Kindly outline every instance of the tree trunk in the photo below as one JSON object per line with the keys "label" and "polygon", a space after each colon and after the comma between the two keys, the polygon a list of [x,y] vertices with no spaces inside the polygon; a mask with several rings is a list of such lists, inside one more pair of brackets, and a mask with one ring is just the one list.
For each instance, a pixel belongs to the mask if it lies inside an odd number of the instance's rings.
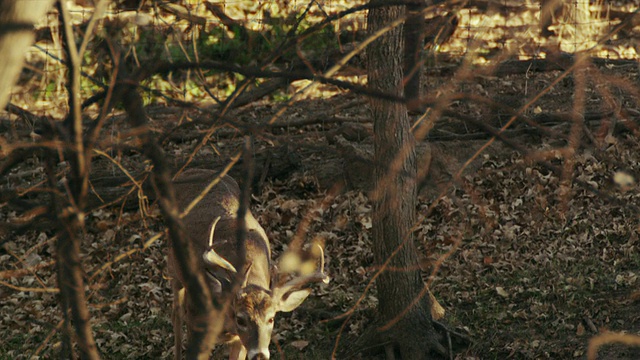
{"label": "tree trunk", "polygon": [[[379,303],[378,313],[384,329],[384,338],[397,346],[403,359],[427,359],[430,349],[437,348],[441,351],[431,321],[429,297],[419,299],[419,295],[425,286],[420,277],[416,251],[411,230],[415,219],[416,189],[416,160],[414,142],[405,105],[397,103],[371,98],[370,104],[374,121],[375,145],[375,189],[372,194],[373,208],[373,248],[376,265],[381,268],[388,261],[387,268],[377,279]],[[402,27],[395,27],[370,45],[367,52],[369,86],[374,90],[399,96],[403,96],[403,56]],[[368,29],[372,34],[404,14],[404,7],[396,6],[370,9],[368,16]]]}
{"label": "tree trunk", "polygon": [[44,16],[54,0],[26,1],[22,0],[2,0],[0,3],[0,52],[3,58],[0,62],[0,109],[4,109],[9,95],[14,84],[17,79],[23,64],[24,53],[33,42],[35,35],[34,26],[36,22]]}
{"label": "tree trunk", "polygon": [[556,19],[561,15],[563,6],[562,2],[559,0],[541,0],[541,10],[540,21],[541,35],[547,39],[555,34],[548,28],[556,23]]}
{"label": "tree trunk", "polygon": [[405,44],[404,55],[404,72],[407,77],[405,80],[405,94],[408,101],[407,106],[410,110],[419,110],[421,107],[420,101],[421,91],[421,76],[423,67],[423,63],[421,60],[421,56],[424,44],[425,22],[424,14],[422,12],[426,6],[425,2],[406,5],[406,10],[411,16],[406,19],[404,26],[404,40]]}

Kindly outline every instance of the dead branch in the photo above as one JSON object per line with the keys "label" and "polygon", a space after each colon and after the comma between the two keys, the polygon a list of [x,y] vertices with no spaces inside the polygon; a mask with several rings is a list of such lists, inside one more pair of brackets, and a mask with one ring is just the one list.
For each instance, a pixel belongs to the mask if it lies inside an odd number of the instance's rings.
{"label": "dead branch", "polygon": [[159,6],[163,9],[173,14],[177,17],[188,21],[194,24],[199,25],[205,25],[207,18],[203,17],[193,14],[186,8],[178,4],[168,3],[159,3]]}
{"label": "dead branch", "polygon": [[[183,277],[182,281],[191,296],[188,297],[189,305],[202,311],[203,316],[195,319],[190,330],[192,335],[187,346],[187,358],[194,359],[204,359],[208,358],[216,338],[222,329],[222,322],[216,320],[225,309],[227,305],[216,300],[212,301],[211,295],[200,270],[197,266],[195,253],[186,237],[176,205],[175,196],[171,182],[170,168],[162,149],[148,130],[141,135],[144,152],[154,165],[153,184],[158,195],[160,207],[164,217],[170,237],[170,244],[176,260],[180,268],[180,273]],[[147,118],[143,106],[143,102],[134,85],[124,86],[117,92],[133,126],[148,129]]]}
{"label": "dead branch", "polygon": [[[497,66],[493,75],[498,77],[503,76],[517,74],[524,74],[528,72],[538,72],[561,71],[569,68],[575,63],[575,59],[574,55],[565,53],[550,54],[549,58],[544,59],[522,60],[510,60],[502,62]],[[637,62],[633,60],[619,59],[611,59],[591,58],[588,60],[598,67],[613,66],[625,66],[629,67],[633,66],[637,66]]]}
{"label": "dead branch", "polygon": [[208,2],[204,2],[205,6],[212,14],[218,18],[225,27],[230,31],[234,32],[239,31],[242,39],[248,39],[248,30],[244,27],[242,23],[229,17],[223,10],[221,5]]}
{"label": "dead branch", "polygon": [[270,79],[261,84],[257,87],[250,87],[251,90],[243,93],[236,98],[230,105],[231,108],[235,108],[243,106],[254,102],[279,90],[287,87],[291,83],[286,79],[281,79],[277,78],[275,79]]}
{"label": "dead branch", "polygon": [[[83,269],[80,254],[80,240],[79,235],[84,224],[84,209],[87,195],[89,166],[85,151],[80,102],[80,57],[71,26],[70,14],[64,2],[58,2],[57,4],[64,41],[64,47],[69,76],[68,97],[70,111],[65,126],[72,139],[64,139],[73,144],[74,150],[70,157],[72,181],[67,191],[71,198],[67,201],[61,198],[54,192],[51,196],[51,206],[59,221],[59,236],[56,245],[56,250],[58,266],[58,284],[62,296],[61,303],[66,322],[70,324],[67,312],[70,311],[76,335],[80,356],[85,359],[96,359],[100,358],[91,327],[89,314],[84,289]],[[52,189],[56,187],[57,178],[54,171],[57,153],[50,149],[47,161],[47,172],[49,185]],[[91,33],[89,28],[80,50],[84,47]]]}

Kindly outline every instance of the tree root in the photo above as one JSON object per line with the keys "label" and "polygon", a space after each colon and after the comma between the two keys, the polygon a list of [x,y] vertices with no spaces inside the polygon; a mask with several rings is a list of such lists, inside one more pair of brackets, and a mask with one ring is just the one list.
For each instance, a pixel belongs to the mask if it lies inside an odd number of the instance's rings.
{"label": "tree root", "polygon": [[[398,342],[392,338],[392,334],[378,331],[382,323],[376,321],[367,327],[361,336],[353,341],[344,341],[351,344],[347,348],[346,344],[340,349],[338,358],[345,359],[352,359],[362,357],[370,358],[373,357],[383,357],[387,360],[401,360],[402,358],[398,350]],[[456,353],[459,353],[470,346],[473,342],[471,337],[459,331],[453,329],[443,322],[431,320],[431,323],[439,336],[439,339],[429,338],[424,344],[424,348],[425,358],[454,359]]]}

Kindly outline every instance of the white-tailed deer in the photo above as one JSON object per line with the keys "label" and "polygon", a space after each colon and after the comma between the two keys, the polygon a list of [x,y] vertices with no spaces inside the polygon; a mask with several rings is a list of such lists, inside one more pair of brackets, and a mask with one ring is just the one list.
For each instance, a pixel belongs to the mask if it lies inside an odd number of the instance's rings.
{"label": "white-tailed deer", "polygon": [[[200,266],[204,271],[213,296],[219,296],[232,290],[233,280],[239,270],[245,279],[237,292],[232,295],[232,302],[228,312],[225,316],[223,333],[218,336],[218,342],[229,342],[231,346],[229,359],[235,360],[247,358],[251,360],[270,359],[269,347],[276,312],[291,312],[300,305],[311,292],[303,286],[313,282],[328,282],[329,278],[324,273],[324,255],[321,251],[320,270],[312,274],[300,276],[280,285],[275,280],[277,274],[271,259],[270,244],[264,230],[248,209],[245,218],[246,228],[244,265],[242,269],[235,269],[240,262],[237,253],[237,213],[239,206],[240,187],[231,177],[225,176],[199,201],[183,219],[185,230],[195,251]],[[179,278],[171,250],[168,259],[174,297],[173,314],[173,326],[175,341],[175,359],[181,359],[182,345],[182,324],[183,314],[188,323],[198,310],[186,307],[185,289]],[[216,171],[194,169],[186,171],[173,182],[179,208],[182,212],[217,176]]]}

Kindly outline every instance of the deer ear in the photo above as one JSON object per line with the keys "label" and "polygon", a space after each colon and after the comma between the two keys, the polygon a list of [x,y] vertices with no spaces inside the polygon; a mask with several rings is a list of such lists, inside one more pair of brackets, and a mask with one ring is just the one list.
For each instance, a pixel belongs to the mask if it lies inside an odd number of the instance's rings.
{"label": "deer ear", "polygon": [[297,308],[297,307],[301,305],[311,292],[311,289],[304,289],[302,290],[298,290],[283,294],[283,296],[279,299],[277,311],[284,312],[290,312]]}
{"label": "deer ear", "polygon": [[245,288],[247,286],[250,272],[252,268],[253,264],[254,263],[249,263],[249,265],[246,270],[244,274],[244,275],[241,288]]}

